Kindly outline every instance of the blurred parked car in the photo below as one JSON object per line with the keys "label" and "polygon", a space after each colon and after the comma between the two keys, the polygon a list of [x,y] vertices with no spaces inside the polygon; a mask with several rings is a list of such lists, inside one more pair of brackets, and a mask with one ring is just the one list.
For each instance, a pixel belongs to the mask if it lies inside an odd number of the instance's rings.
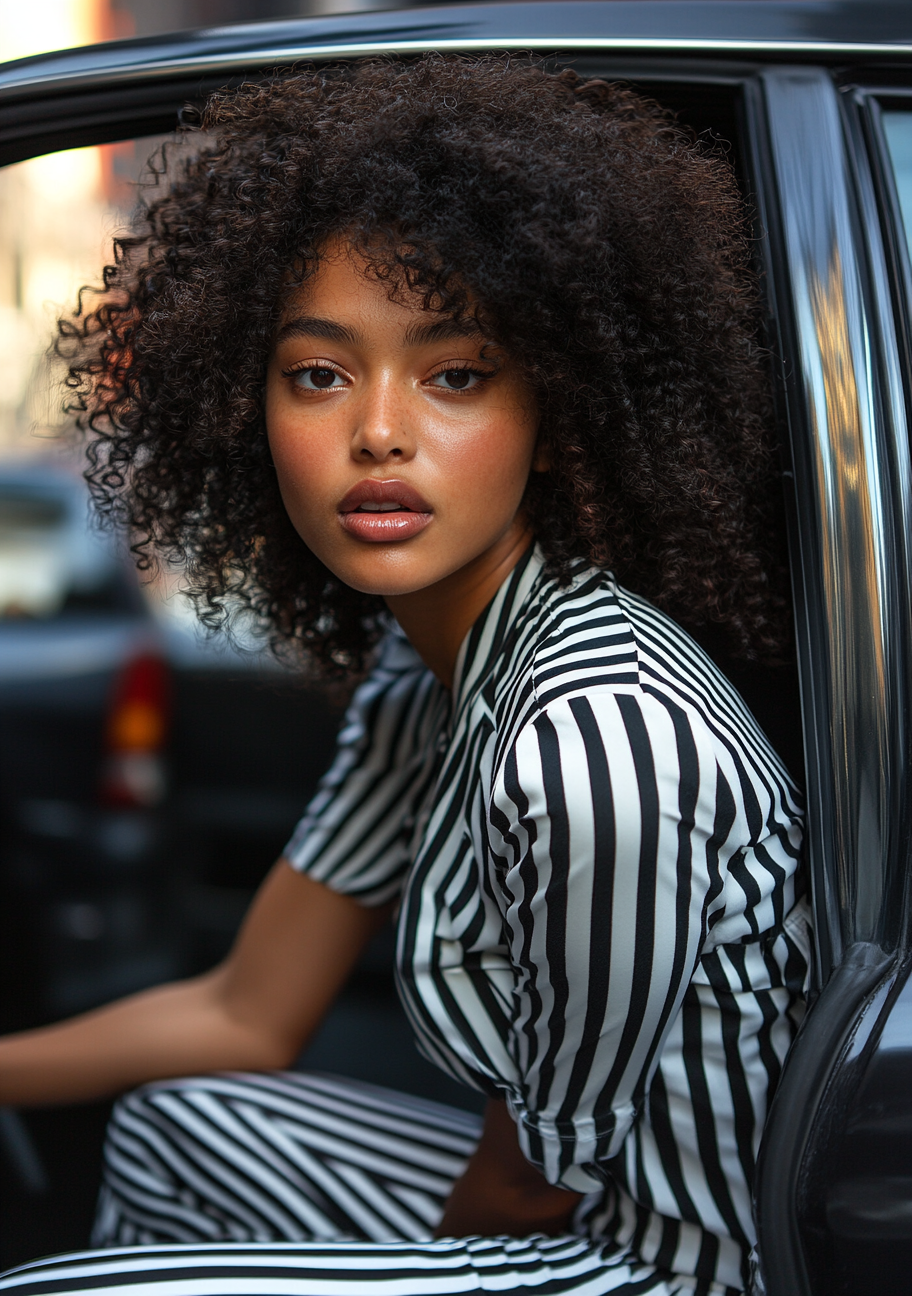
{"label": "blurred parked car", "polygon": [[177,972],[182,964],[181,935],[172,925],[164,811],[168,781],[166,754],[173,703],[173,680],[161,634],[146,604],[124,545],[89,525],[88,493],[77,472],[39,462],[0,465],[0,788],[3,994],[0,1005],[4,1027],[31,1024],[85,1008]]}
{"label": "blurred parked car", "polygon": [[0,823],[0,887],[4,930],[0,1019],[5,1029],[58,1018],[165,979],[210,966],[225,952],[256,885],[283,845],[327,761],[339,710],[280,667],[258,642],[206,638],[180,592],[164,601],[159,583],[142,588],[123,537],[97,528],[90,516],[88,492],[77,470],[37,461],[0,465]]}

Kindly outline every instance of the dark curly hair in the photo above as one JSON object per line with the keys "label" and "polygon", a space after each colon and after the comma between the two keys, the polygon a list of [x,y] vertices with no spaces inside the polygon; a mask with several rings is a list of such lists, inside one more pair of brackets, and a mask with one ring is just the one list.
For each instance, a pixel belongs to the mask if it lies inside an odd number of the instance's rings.
{"label": "dark curly hair", "polygon": [[295,644],[329,671],[359,667],[382,625],[383,601],[343,586],[301,542],[283,509],[267,442],[262,399],[267,361],[284,295],[312,275],[327,239],[344,233],[396,290],[417,290],[427,310],[476,315],[483,330],[519,362],[537,394],[550,471],[532,475],[524,505],[551,570],[563,578],[578,558],[606,567],[691,627],[717,622],[741,657],[766,660],[780,653],[786,620],[776,546],[778,489],[765,361],[756,341],[757,299],[741,202],[729,165],[688,136],[662,108],[625,88],[547,70],[532,59],[430,55],[410,61],[378,60],[298,71],[214,95],[203,112],[202,128],[211,133],[142,209],[134,236],[119,239],[100,294],[86,294],[58,337],[79,426],[90,432],[88,478],[100,508],[132,527],[141,564],[159,552],[184,562],[204,618],[213,625],[238,598],[270,628],[275,643]]}

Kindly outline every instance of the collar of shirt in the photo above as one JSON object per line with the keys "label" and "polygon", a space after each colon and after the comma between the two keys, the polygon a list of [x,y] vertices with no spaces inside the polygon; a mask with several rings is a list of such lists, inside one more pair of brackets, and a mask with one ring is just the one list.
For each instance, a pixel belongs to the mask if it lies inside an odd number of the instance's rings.
{"label": "collar of shirt", "polygon": [[502,653],[507,636],[519,626],[536,589],[540,585],[545,559],[538,544],[529,548],[509,574],[492,599],[473,624],[460,647],[454,673],[451,712],[451,730],[466,707],[485,685]]}

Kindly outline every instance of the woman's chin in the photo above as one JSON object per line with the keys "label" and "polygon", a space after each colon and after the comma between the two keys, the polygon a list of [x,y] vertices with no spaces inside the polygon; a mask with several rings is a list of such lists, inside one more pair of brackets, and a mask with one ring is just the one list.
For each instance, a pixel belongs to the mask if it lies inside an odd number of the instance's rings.
{"label": "woman's chin", "polygon": [[358,592],[384,598],[391,598],[417,593],[432,586],[449,574],[446,570],[439,571],[432,565],[402,560],[406,555],[376,555],[367,561],[355,563],[343,563],[331,568],[339,580]]}

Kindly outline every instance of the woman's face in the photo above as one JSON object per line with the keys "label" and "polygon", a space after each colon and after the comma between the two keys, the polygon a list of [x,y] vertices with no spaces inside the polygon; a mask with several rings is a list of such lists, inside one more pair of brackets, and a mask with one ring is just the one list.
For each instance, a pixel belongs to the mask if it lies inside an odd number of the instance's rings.
{"label": "woman's face", "polygon": [[265,397],[268,437],[283,499],[294,527],[308,546],[339,579],[358,590],[384,596],[407,594],[429,587],[475,562],[493,560],[526,529],[518,511],[535,454],[538,415],[531,393],[511,359],[491,346],[473,327],[421,309],[416,299],[389,300],[387,288],[365,273],[365,262],[340,241],[329,248],[317,272],[284,311],[270,363]]}

